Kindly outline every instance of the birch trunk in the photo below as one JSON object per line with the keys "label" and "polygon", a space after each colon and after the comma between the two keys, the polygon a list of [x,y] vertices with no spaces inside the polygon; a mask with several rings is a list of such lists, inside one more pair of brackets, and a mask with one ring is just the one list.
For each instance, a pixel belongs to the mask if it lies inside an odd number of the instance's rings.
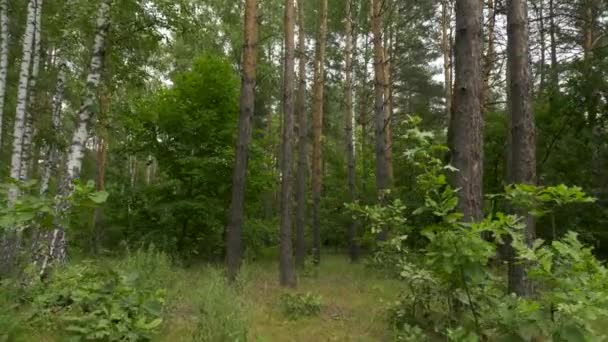
{"label": "birch trunk", "polygon": [[8,68],[9,46],[9,28],[8,5],[8,0],[0,0],[0,146],[2,146],[2,138],[4,114],[4,108],[6,95]]}
{"label": "birch trunk", "polygon": [[293,258],[292,233],[292,172],[293,168],[292,161],[292,155],[294,123],[294,102],[295,68],[294,64],[295,58],[295,15],[294,0],[285,0],[284,35],[285,45],[283,89],[283,132],[282,147],[281,170],[282,175],[281,182],[280,249],[280,282],[283,287],[296,287],[295,266]]}
{"label": "birch trunk", "polygon": [[[21,163],[26,116],[27,103],[28,97],[28,89],[30,81],[30,71],[33,53],[32,53],[35,37],[37,13],[38,1],[34,0],[30,0],[28,4],[27,17],[27,24],[23,39],[23,55],[20,69],[17,102],[13,135],[13,148],[11,160],[10,177],[15,180],[19,180],[21,175]],[[18,194],[17,189],[12,189],[9,196],[9,202],[14,202]]]}
{"label": "birch trunk", "polygon": [[[85,146],[88,136],[88,127],[92,118],[92,113],[98,86],[100,82],[105,54],[107,34],[110,28],[110,10],[112,0],[101,0],[98,11],[92,57],[87,78],[86,89],[77,117],[77,127],[73,135],[66,163],[66,173],[59,187],[59,195],[65,199],[69,196],[73,190],[73,183],[80,175]],[[65,262],[67,255],[67,243],[65,227],[65,222],[71,208],[66,200],[62,200],[56,208],[57,214],[56,228],[51,235],[48,251],[44,256],[40,273],[42,278],[47,276],[50,265]]]}
{"label": "birch trunk", "polygon": [[313,146],[312,161],[312,187],[313,209],[313,256],[315,264],[320,264],[321,243],[320,228],[320,212],[322,185],[322,131],[324,95],[324,83],[325,75],[324,64],[326,47],[327,31],[327,15],[328,7],[327,0],[321,0],[321,10],[318,35],[316,45],[316,52],[314,68],[313,104],[312,113]]}
{"label": "birch trunk", "polygon": [[[226,230],[226,261],[228,278],[234,282],[241,265],[243,251],[242,232],[244,209],[244,202],[250,140],[251,140],[251,122],[254,115],[255,103],[255,91],[257,67],[257,52],[258,36],[257,15],[258,7],[257,0],[246,0],[244,20],[244,38],[240,105],[239,128],[236,146],[235,168],[233,173],[231,203],[229,211],[229,220]],[[271,120],[268,125],[271,126]]]}
{"label": "birch trunk", "polygon": [[[353,43],[353,21],[352,0],[346,0],[346,27],[345,76],[345,130],[346,144],[347,166],[347,178],[349,197],[350,202],[356,201],[356,167],[353,119],[354,119],[353,100],[353,56],[354,52]],[[351,262],[358,262],[359,254],[359,250],[357,242],[357,221],[353,219],[349,223],[348,235],[349,251]]]}
{"label": "birch trunk", "polygon": [[36,112],[38,109],[36,106],[36,88],[40,65],[41,26],[42,6],[42,0],[37,0],[38,2],[36,12],[36,17],[34,33],[34,45],[32,66],[28,89],[28,102],[26,107],[25,122],[25,129],[24,131],[20,171],[20,179],[24,180],[28,179],[30,166],[30,161],[32,154],[32,143],[34,135],[34,125]]}
{"label": "birch trunk", "polygon": [[445,104],[446,112],[446,118],[448,121],[451,114],[453,96],[452,92],[453,88],[452,75],[452,40],[449,32],[451,23],[451,17],[452,9],[450,4],[450,0],[442,0],[442,7],[441,24],[442,32],[442,51],[443,57],[444,85],[445,96],[446,106]]}
{"label": "birch trunk", "polygon": [[298,0],[298,24],[299,28],[298,35],[299,65],[299,84],[296,108],[298,121],[298,160],[296,180],[296,199],[297,203],[296,214],[296,238],[295,251],[296,265],[300,268],[304,266],[306,254],[305,229],[306,229],[306,193],[308,170],[308,123],[306,109],[306,51],[304,21],[304,4],[305,0]]}

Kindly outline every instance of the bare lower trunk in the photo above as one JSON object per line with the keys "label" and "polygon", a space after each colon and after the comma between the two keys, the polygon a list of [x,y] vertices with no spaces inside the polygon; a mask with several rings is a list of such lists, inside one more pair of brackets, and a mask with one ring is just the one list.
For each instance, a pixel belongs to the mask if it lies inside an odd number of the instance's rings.
{"label": "bare lower trunk", "polygon": [[[536,184],[536,149],[534,116],[532,110],[532,85],[530,73],[530,64],[527,4],[526,0],[511,0],[508,4],[507,30],[508,34],[507,52],[508,56],[509,112],[509,131],[510,137],[509,162],[509,181],[513,184]],[[532,287],[527,278],[525,266],[515,261],[512,254],[509,265],[509,290],[521,296],[528,296],[532,294]],[[535,225],[533,217],[526,212],[518,213],[525,218],[524,241],[531,246],[535,238]]]}
{"label": "bare lower trunk", "polygon": [[322,185],[322,134],[325,72],[324,66],[327,32],[327,0],[321,0],[321,12],[317,42],[314,69],[313,103],[312,116],[313,143],[312,164],[312,187],[313,209],[313,255],[315,264],[320,264],[321,243],[320,228],[321,230],[320,212]]}
{"label": "bare lower trunk", "polygon": [[304,266],[306,255],[306,246],[305,235],[307,210],[306,195],[308,168],[308,124],[306,108],[306,51],[304,21],[304,0],[298,0],[298,20],[299,30],[298,34],[299,66],[299,85],[296,105],[298,122],[298,162],[296,179],[296,199],[297,203],[296,214],[296,237],[295,252],[296,264],[299,268]]}
{"label": "bare lower trunk", "polygon": [[[105,180],[108,150],[107,127],[107,119],[110,108],[110,98],[106,88],[104,88],[101,93],[99,100],[100,101],[99,124],[99,128],[96,159],[97,165],[95,184],[97,191],[105,191]],[[103,235],[103,207],[100,206],[95,209],[93,230],[91,236],[91,248],[94,254],[99,254],[101,250]]]}
{"label": "bare lower trunk", "polygon": [[6,95],[8,70],[9,44],[9,28],[8,5],[8,0],[0,0],[0,146],[2,146],[2,138],[4,114],[4,108]]}
{"label": "bare lower trunk", "polygon": [[487,109],[486,103],[488,102],[491,90],[492,73],[494,69],[494,65],[496,58],[495,44],[496,8],[496,4],[495,0],[487,0],[488,16],[488,29],[486,37],[487,41],[486,49],[483,67],[484,68],[483,77],[483,85],[481,99],[482,113],[486,113]]}
{"label": "bare lower trunk", "polygon": [[[349,196],[349,201],[353,203],[356,199],[356,168],[353,121],[354,120],[353,101],[353,82],[352,78],[353,74],[353,21],[352,4],[351,0],[346,0],[346,32],[345,71],[345,131],[346,143],[347,171],[348,175],[347,179]],[[351,219],[348,230],[348,238],[350,258],[352,262],[356,262],[359,257],[359,252],[357,240],[357,220]]]}
{"label": "bare lower trunk", "polygon": [[459,209],[464,215],[465,221],[474,221],[482,218],[483,196],[483,123],[481,109],[482,75],[482,28],[481,21],[482,13],[481,2],[477,0],[456,0],[455,77],[453,109],[448,132],[448,143],[450,150],[451,165],[459,170],[452,175],[451,183],[454,188],[458,189]]}
{"label": "bare lower trunk", "polygon": [[59,185],[59,195],[63,198],[56,208],[56,216],[55,229],[50,240],[47,252],[44,256],[40,273],[42,278],[46,277],[51,264],[65,262],[67,255],[66,225],[71,209],[69,203],[66,199],[73,192],[73,183],[80,175],[84,153],[85,144],[88,139],[88,130],[92,117],[92,113],[98,86],[100,82],[105,54],[107,34],[110,28],[110,7],[112,0],[102,0],[99,6],[93,50],[86,86],[86,91],[83,97],[81,106],[77,114],[77,122],[76,129],[73,134],[72,141],[67,158],[65,174],[62,181]]}
{"label": "bare lower trunk", "polygon": [[236,157],[232,183],[232,193],[228,224],[226,228],[226,261],[228,278],[232,281],[236,278],[241,265],[243,251],[242,240],[242,231],[244,211],[244,203],[249,147],[251,136],[251,126],[254,112],[257,57],[257,0],[246,0],[244,23],[244,37],[242,75],[240,106],[239,128],[236,147]]}

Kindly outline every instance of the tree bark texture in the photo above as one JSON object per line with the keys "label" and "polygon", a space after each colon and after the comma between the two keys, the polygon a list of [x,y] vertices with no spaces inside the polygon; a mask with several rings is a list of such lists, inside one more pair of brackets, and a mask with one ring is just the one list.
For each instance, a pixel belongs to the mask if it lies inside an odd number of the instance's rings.
{"label": "tree bark texture", "polygon": [[0,0],[0,147],[2,142],[2,138],[4,114],[4,110],[6,95],[9,58],[9,28],[8,5],[8,0]]}

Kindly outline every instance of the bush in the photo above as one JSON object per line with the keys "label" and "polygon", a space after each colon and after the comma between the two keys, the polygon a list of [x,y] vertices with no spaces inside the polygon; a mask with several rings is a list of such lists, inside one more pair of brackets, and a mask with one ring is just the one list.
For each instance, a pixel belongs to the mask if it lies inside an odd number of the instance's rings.
{"label": "bush", "polygon": [[321,311],[322,305],[322,298],[309,292],[305,294],[296,294],[286,293],[281,296],[281,305],[286,316],[290,319],[294,320],[303,317],[309,317],[318,315]]}
{"label": "bush", "polygon": [[226,342],[245,341],[247,334],[247,325],[246,306],[241,294],[239,292],[239,286],[232,286],[228,284],[222,272],[213,268],[209,268],[206,273],[206,278],[201,288],[197,293],[197,297],[199,316],[197,327],[193,337],[194,341]]}

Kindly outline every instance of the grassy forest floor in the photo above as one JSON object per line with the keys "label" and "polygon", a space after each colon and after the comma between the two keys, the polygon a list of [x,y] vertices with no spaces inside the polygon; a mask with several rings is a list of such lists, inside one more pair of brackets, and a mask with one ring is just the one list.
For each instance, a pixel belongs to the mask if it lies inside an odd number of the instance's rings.
{"label": "grassy forest floor", "polygon": [[[215,313],[225,310],[229,311],[237,307],[242,307],[243,317],[236,313],[233,321],[215,323],[233,325],[236,330],[239,324],[246,325],[248,341],[379,341],[390,340],[392,335],[387,320],[387,304],[397,299],[399,288],[398,282],[382,278],[361,264],[351,265],[346,256],[332,255],[324,258],[317,274],[300,278],[297,290],[291,291],[304,294],[311,293],[322,297],[322,309],[319,315],[291,320],[286,316],[281,304],[281,297],[287,292],[278,286],[278,265],[273,262],[259,262],[245,266],[240,289],[231,293],[221,284],[209,284],[218,278],[209,274],[217,274],[217,269],[192,267],[178,272],[168,293],[168,313],[157,341],[205,340],[200,316],[204,314],[204,305],[212,305],[211,311]],[[223,300],[216,297],[231,297]]]}

